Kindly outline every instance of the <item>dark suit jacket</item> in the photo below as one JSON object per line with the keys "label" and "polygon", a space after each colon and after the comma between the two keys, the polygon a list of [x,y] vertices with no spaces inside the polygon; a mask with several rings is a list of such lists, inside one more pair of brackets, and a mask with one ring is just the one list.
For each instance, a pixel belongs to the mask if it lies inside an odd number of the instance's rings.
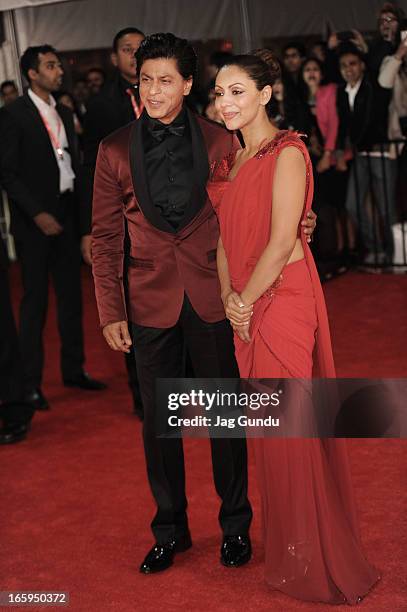
{"label": "dark suit jacket", "polygon": [[[58,210],[60,189],[59,182],[59,169],[50,139],[37,108],[28,95],[25,94],[0,112],[0,168],[1,182],[8,195],[11,205],[11,230],[14,235],[22,237],[31,231],[38,231],[32,218],[41,212],[47,212],[55,215]],[[83,172],[79,162],[77,143],[72,114],[70,110],[61,105],[56,107],[65,127],[72,164],[76,176],[75,189],[79,210],[72,209],[73,216],[79,211],[80,230],[82,234],[90,233],[90,213],[85,207],[83,188]]]}
{"label": "dark suit jacket", "polygon": [[347,140],[359,150],[369,150],[373,145],[387,142],[388,107],[392,90],[383,89],[366,75],[363,79],[355,99],[353,112],[350,108],[348,95],[345,89],[346,85],[339,86],[337,93],[337,107],[339,122],[337,141],[337,149],[342,150],[346,148]]}
{"label": "dark suit jacket", "polygon": [[125,83],[118,71],[114,76],[106,82],[100,93],[94,96],[89,100],[84,120],[83,145],[83,160],[87,205],[91,212],[94,174],[98,150],[101,141],[120,128],[135,120],[134,111],[128,94],[124,91]]}
{"label": "dark suit jacket", "polygon": [[[97,302],[101,326],[128,319],[140,325],[162,328],[172,327],[178,319],[186,292],[195,310],[203,320],[210,322],[220,321],[225,318],[216,266],[216,251],[219,234],[218,222],[205,188],[210,166],[240,146],[237,139],[220,126],[194,114],[188,110],[192,141],[195,196],[200,198],[202,205],[195,217],[187,207],[181,228],[176,231],[165,221],[151,201],[147,183],[142,140],[142,121],[136,121],[112,134],[101,143],[97,161],[94,186],[92,240],[93,269]],[[130,310],[127,316],[123,286],[123,245],[125,220],[127,224],[130,241],[130,253],[127,279]]]}
{"label": "dark suit jacket", "polygon": [[112,133],[135,119],[134,113],[129,96],[124,92],[123,87],[122,80],[118,72],[115,76],[106,83],[100,93],[91,98],[88,103],[84,121],[84,133],[83,137],[84,155],[84,167],[91,168],[93,172],[95,168],[99,144],[106,137]]}

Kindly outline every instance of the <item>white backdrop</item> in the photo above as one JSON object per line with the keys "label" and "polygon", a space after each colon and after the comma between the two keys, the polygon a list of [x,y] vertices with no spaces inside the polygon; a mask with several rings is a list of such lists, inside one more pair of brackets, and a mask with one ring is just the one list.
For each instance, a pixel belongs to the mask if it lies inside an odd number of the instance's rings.
{"label": "white backdrop", "polygon": [[[0,79],[12,78],[20,84],[18,68],[18,57],[28,46],[48,43],[62,51],[102,48],[109,48],[116,31],[128,26],[138,27],[147,34],[159,31],[171,31],[190,40],[225,38],[232,40],[235,51],[244,51],[263,45],[263,40],[268,38],[306,34],[324,34],[328,22],[335,31],[354,29],[375,30],[377,13],[382,4],[383,0],[0,0],[0,10],[5,11],[5,22],[6,42],[0,49]],[[407,0],[400,0],[399,5],[407,12]]]}
{"label": "white backdrop", "polygon": [[[131,25],[138,27],[147,34],[159,31],[170,31],[192,40],[216,38],[229,38],[233,40],[235,50],[243,51],[262,44],[263,38],[304,34],[323,34],[328,19],[335,30],[345,30],[356,28],[373,31],[376,27],[376,15],[384,0],[71,0],[61,4],[23,8],[15,10],[15,21],[19,46],[22,52],[27,46],[48,42],[61,51],[109,47],[114,35],[119,29]],[[400,0],[399,4],[407,11],[407,0]],[[10,2],[14,0],[0,0],[0,4]]]}
{"label": "white backdrop", "polygon": [[70,0],[0,0],[0,18],[3,17],[3,26],[5,37],[5,41],[0,47],[0,82],[10,79],[15,81],[20,91],[22,87],[21,76],[19,71],[18,62],[20,51],[17,46],[15,21],[16,13],[13,9],[24,7],[34,7],[38,9],[40,5],[53,3],[52,4],[69,1]]}
{"label": "white backdrop", "polygon": [[36,6],[46,4],[50,4],[58,2],[70,1],[68,0],[0,0],[0,10],[6,10],[19,8],[23,7]]}
{"label": "white backdrop", "polygon": [[65,4],[20,9],[15,12],[15,20],[19,47],[22,51],[28,46],[47,42],[62,51],[80,49],[92,49],[110,46],[116,32],[127,26],[136,26],[147,34],[160,31],[170,31],[193,40],[209,38],[240,37],[240,0],[76,0]]}

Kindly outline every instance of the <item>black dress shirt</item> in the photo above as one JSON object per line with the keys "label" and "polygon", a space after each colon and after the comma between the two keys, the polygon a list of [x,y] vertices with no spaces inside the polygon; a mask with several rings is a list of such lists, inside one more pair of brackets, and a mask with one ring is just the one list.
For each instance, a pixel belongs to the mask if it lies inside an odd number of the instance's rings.
{"label": "black dress shirt", "polygon": [[186,111],[184,108],[170,125],[166,125],[144,113],[143,118],[143,136],[146,170],[151,200],[160,213],[174,229],[178,228],[187,208],[190,204],[193,185],[193,154],[190,129]]}

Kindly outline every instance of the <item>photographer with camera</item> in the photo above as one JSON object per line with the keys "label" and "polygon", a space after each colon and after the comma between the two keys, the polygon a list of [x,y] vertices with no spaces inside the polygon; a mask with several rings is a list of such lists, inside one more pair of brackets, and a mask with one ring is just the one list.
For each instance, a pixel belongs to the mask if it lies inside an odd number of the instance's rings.
{"label": "photographer with camera", "polygon": [[391,2],[385,2],[379,12],[377,20],[377,34],[368,44],[361,33],[357,30],[334,32],[330,35],[327,44],[329,52],[338,52],[342,44],[353,44],[360,52],[366,56],[366,64],[372,76],[377,78],[378,73],[384,57],[395,53],[400,42],[400,32],[404,14],[398,6]]}
{"label": "photographer with camera", "polygon": [[377,78],[383,59],[387,56],[391,55],[395,53],[400,42],[400,33],[401,25],[404,15],[402,10],[396,5],[390,2],[385,2],[381,9],[378,18],[378,35],[369,45],[369,51],[367,61],[369,68]]}
{"label": "photographer with camera", "polygon": [[402,40],[395,54],[386,56],[381,63],[378,80],[381,87],[393,90],[392,97],[389,107],[389,114],[388,135],[389,139],[404,139],[407,135],[407,22],[401,34]]}

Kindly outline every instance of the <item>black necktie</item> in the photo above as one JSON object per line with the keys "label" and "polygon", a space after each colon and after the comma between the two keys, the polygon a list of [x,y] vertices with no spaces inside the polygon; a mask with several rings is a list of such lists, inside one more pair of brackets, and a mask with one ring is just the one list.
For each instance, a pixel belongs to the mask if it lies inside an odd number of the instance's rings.
{"label": "black necktie", "polygon": [[185,129],[185,125],[172,125],[164,126],[161,124],[153,124],[151,131],[152,136],[159,142],[162,142],[167,135],[183,136]]}

